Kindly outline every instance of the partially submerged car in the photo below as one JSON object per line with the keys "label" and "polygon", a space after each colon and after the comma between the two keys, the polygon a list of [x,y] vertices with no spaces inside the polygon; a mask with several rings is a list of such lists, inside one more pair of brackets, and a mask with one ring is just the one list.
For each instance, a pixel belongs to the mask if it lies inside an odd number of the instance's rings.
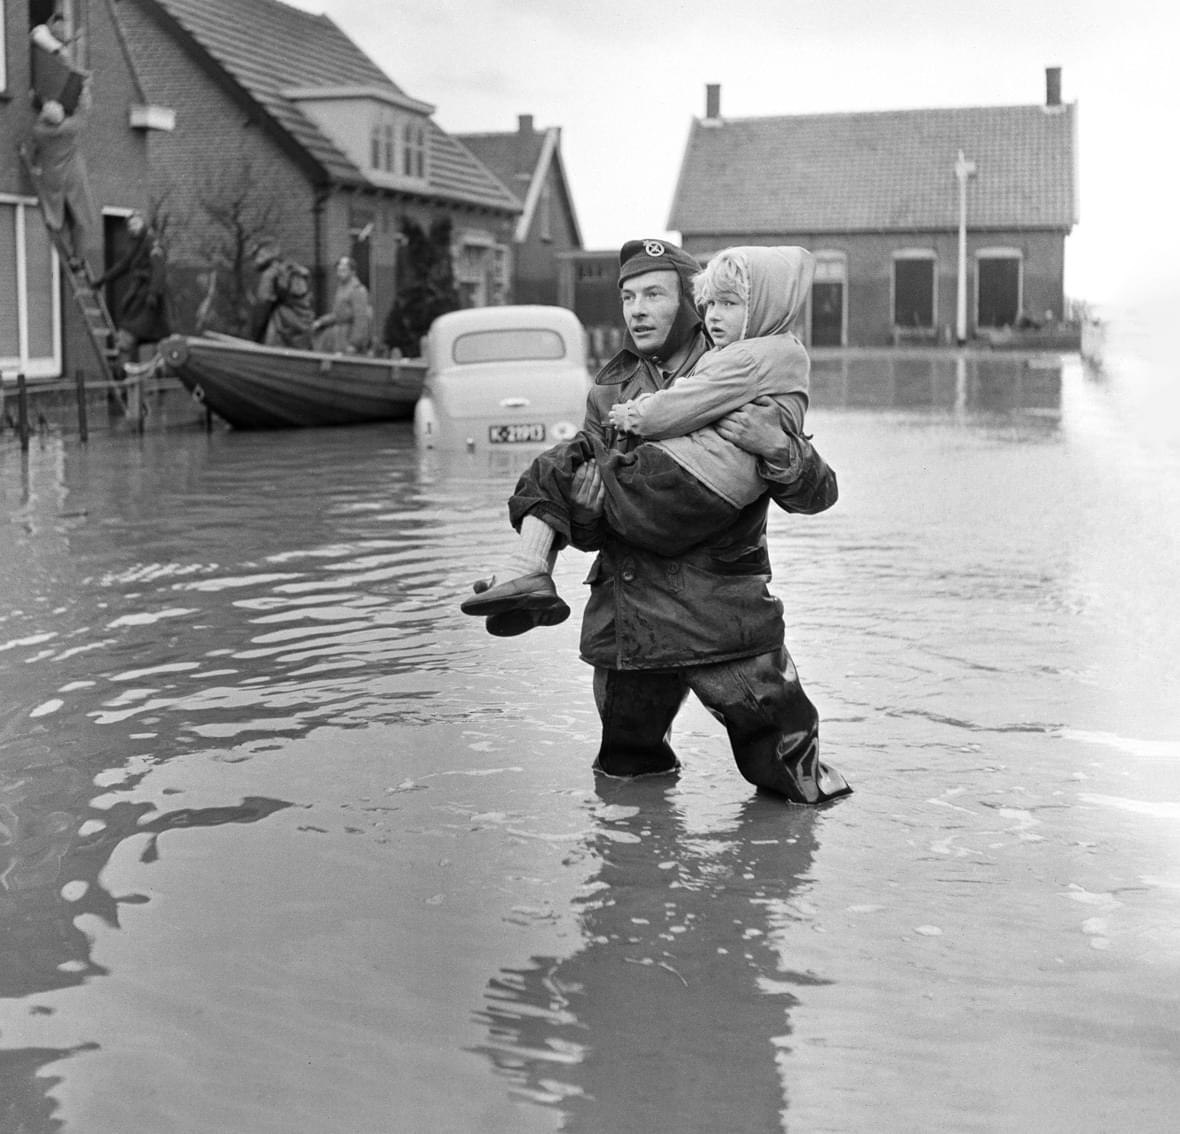
{"label": "partially submerged car", "polygon": [[461,310],[439,316],[429,328],[424,353],[427,365],[425,383],[415,408],[414,429],[419,444],[428,448],[486,451],[524,446],[548,446],[574,435],[583,419],[589,381],[585,330],[573,312],[560,306],[515,305]]}

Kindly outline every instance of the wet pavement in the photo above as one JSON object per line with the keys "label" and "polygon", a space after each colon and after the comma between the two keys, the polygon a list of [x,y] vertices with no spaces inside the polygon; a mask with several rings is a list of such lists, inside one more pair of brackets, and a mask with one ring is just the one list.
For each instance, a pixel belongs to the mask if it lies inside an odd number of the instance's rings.
{"label": "wet pavement", "polygon": [[1068,358],[818,357],[810,429],[841,477],[842,501],[822,517],[772,517],[770,540],[793,656],[822,717],[823,753],[854,782],[854,796],[816,813],[754,795],[735,772],[721,728],[695,704],[683,711],[673,740],[686,766],[676,781],[595,781],[590,769],[598,733],[587,667],[575,656],[588,556],[564,554],[557,581],[576,611],[569,623],[512,640],[490,639],[456,601],[509,538],[503,504],[522,456],[418,455],[408,425],[265,435],[191,429],[35,440],[26,455],[7,433],[0,449],[0,1133],[570,1131],[574,1132],[1167,1131],[1180,1113],[1180,621],[1175,585],[1180,537],[1180,432],[1160,395],[1170,377],[1156,357],[1116,340],[1104,371]]}

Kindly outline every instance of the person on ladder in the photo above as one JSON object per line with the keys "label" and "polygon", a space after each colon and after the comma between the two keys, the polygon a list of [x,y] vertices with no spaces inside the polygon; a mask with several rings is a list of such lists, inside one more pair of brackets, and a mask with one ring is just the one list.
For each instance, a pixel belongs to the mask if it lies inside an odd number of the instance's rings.
{"label": "person on ladder", "polygon": [[43,101],[34,125],[29,153],[47,225],[65,250],[70,271],[85,273],[85,279],[90,280],[87,258],[91,235],[98,227],[97,211],[90,188],[87,169],[79,143],[92,103],[90,76],[85,76],[76,111],[68,116],[61,103],[53,99]]}

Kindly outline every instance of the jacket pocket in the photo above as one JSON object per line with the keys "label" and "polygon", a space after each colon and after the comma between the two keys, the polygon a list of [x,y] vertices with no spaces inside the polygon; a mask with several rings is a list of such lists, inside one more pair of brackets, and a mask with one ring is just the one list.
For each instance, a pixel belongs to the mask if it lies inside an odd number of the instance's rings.
{"label": "jacket pocket", "polygon": [[710,548],[702,565],[718,574],[727,575],[769,575],[771,571],[767,549],[761,545],[747,545],[727,548]]}

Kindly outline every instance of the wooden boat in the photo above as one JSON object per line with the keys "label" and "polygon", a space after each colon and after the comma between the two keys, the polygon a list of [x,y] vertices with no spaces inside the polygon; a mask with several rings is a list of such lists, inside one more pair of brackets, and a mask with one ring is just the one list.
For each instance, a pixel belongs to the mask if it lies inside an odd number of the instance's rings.
{"label": "wooden boat", "polygon": [[426,363],[418,359],[404,360],[332,354],[264,346],[250,341],[221,335],[195,337],[175,335],[161,342],[157,352],[165,371],[176,376],[198,402],[237,429],[257,429],[336,426],[410,419],[423,385]]}

